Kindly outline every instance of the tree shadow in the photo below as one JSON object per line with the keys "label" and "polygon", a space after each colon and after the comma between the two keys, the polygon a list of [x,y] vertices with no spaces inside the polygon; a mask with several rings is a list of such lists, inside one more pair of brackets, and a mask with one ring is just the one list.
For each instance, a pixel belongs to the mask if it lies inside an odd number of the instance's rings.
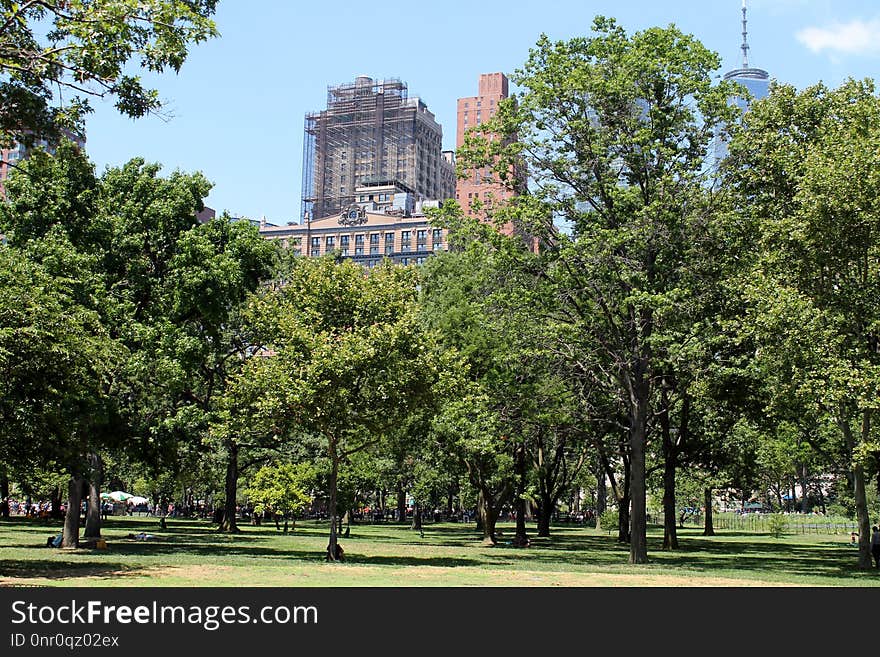
{"label": "tree shadow", "polygon": [[7,577],[19,579],[48,579],[55,580],[85,577],[95,577],[112,578],[135,574],[143,570],[143,566],[134,566],[121,562],[93,562],[73,563],[68,561],[34,560],[23,561],[19,560],[0,560],[0,578]]}

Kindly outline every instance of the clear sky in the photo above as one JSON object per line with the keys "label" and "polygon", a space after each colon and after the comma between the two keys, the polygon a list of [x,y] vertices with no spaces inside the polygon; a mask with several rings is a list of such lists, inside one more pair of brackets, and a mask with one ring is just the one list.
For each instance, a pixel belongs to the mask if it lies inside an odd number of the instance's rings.
{"label": "clear sky", "polygon": [[[476,95],[478,74],[500,71],[509,74],[522,65],[542,32],[554,40],[587,35],[595,15],[613,17],[629,32],[673,23],[723,57],[720,73],[741,66],[741,0],[445,0],[438,2],[256,0],[221,0],[215,17],[221,37],[194,47],[179,75],[168,74],[149,80],[159,89],[173,116],[165,121],[152,117],[134,121],[117,116],[110,103],[98,103],[87,123],[87,151],[100,172],[139,156],[162,164],[167,174],[176,169],[202,172],[215,186],[205,203],[216,210],[279,224],[300,220],[303,127],[305,114],[326,108],[327,86],[351,82],[359,75],[400,79],[408,84],[409,95],[422,98],[443,128],[443,149],[454,149],[457,98]],[[767,70],[771,77],[801,89],[819,81],[835,87],[848,78],[880,77],[880,3],[874,0],[748,0],[749,65]]]}

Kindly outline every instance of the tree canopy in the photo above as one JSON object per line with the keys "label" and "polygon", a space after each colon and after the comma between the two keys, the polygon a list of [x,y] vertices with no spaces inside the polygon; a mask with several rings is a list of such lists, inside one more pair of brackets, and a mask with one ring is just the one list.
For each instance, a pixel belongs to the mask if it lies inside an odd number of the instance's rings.
{"label": "tree canopy", "polygon": [[150,73],[179,72],[191,46],[216,36],[218,32],[212,19],[218,0],[26,0],[18,2],[3,0],[0,4],[0,144],[56,136],[62,127],[81,132],[83,116],[91,110],[90,100],[98,98],[112,98],[117,109],[126,116],[137,117],[161,111],[163,104],[158,91],[145,85],[140,76],[132,74],[132,64]]}

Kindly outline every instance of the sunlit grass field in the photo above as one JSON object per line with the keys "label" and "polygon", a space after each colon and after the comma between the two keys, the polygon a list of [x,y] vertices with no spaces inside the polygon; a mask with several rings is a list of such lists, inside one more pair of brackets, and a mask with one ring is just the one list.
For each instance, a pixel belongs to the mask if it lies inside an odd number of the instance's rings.
{"label": "sunlit grass field", "polygon": [[[344,563],[328,564],[324,559],[328,533],[327,522],[299,521],[288,535],[273,526],[243,526],[240,535],[220,535],[208,521],[169,519],[166,530],[160,530],[158,518],[136,517],[110,517],[102,531],[107,549],[62,550],[46,547],[46,539],[61,530],[58,524],[20,518],[0,522],[0,586],[244,587],[494,587],[552,587],[629,586],[700,587],[807,586],[860,587],[880,586],[880,570],[862,571],[857,566],[856,550],[849,545],[849,535],[797,535],[781,537],[722,530],[713,538],[702,537],[700,527],[680,529],[680,551],[662,551],[662,527],[649,529],[649,565],[628,565],[628,546],[617,544],[616,535],[577,525],[554,526],[551,538],[539,539],[530,525],[531,547],[515,548],[507,543],[513,532],[511,524],[500,524],[502,534],[496,547],[483,547],[474,524],[446,523],[426,524],[423,537],[403,524],[354,524],[349,537],[339,538],[345,550]],[[146,531],[156,538],[141,542],[126,536]]]}

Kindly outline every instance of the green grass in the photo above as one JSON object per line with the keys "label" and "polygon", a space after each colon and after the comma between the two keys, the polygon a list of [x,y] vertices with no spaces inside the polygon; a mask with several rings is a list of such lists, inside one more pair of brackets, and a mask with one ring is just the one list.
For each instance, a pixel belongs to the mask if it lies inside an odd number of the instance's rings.
{"label": "green grass", "polygon": [[[401,586],[738,586],[880,586],[880,570],[862,571],[857,566],[856,550],[848,545],[849,535],[800,535],[780,537],[723,530],[713,538],[702,537],[700,528],[688,527],[680,531],[680,551],[662,551],[662,528],[651,527],[648,538],[650,564],[637,566],[627,564],[628,546],[618,544],[613,535],[578,526],[554,526],[550,539],[538,539],[530,526],[531,548],[514,548],[504,543],[512,534],[512,526],[503,524],[499,546],[483,547],[474,525],[448,524],[426,525],[424,538],[406,526],[394,524],[354,525],[351,537],[339,539],[345,549],[345,563],[327,564],[324,560],[327,537],[327,523],[299,522],[293,532],[285,535],[271,526],[247,526],[236,536],[220,535],[207,521],[171,520],[163,532],[155,518],[121,517],[109,519],[101,531],[109,546],[103,550],[62,550],[45,547],[46,537],[58,531],[58,524],[15,518],[0,523],[0,585],[13,586],[343,586],[366,587]],[[155,534],[159,540],[143,542],[126,538],[127,534],[142,531]]]}

